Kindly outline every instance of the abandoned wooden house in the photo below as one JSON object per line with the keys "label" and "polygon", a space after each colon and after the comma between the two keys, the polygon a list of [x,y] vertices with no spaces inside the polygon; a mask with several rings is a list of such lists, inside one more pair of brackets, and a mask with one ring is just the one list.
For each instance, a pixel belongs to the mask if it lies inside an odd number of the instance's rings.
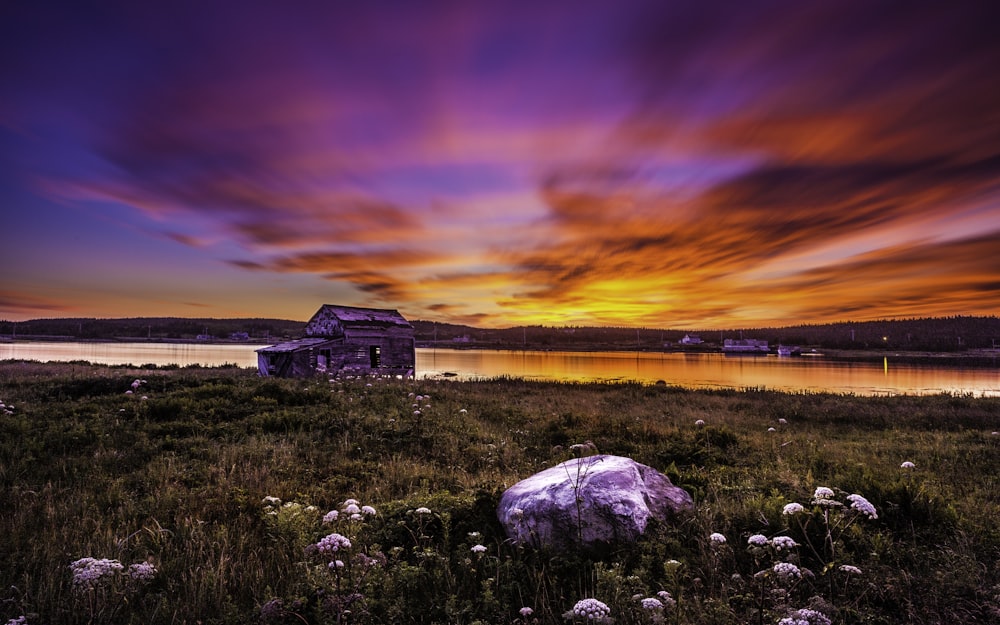
{"label": "abandoned wooden house", "polygon": [[273,345],[257,350],[259,374],[263,376],[306,377],[320,373],[337,374],[376,374],[413,376],[415,365],[414,330],[411,324],[396,310],[351,307],[347,306],[323,305],[307,323],[304,338]]}

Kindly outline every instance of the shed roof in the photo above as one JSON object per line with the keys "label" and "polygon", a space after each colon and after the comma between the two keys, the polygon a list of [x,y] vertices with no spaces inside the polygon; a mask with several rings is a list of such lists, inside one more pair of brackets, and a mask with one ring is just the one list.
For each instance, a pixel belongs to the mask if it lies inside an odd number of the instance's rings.
{"label": "shed roof", "polygon": [[322,343],[329,342],[330,338],[305,338],[281,343],[255,350],[257,353],[264,352],[272,353],[287,352],[292,352],[300,349],[314,346]]}

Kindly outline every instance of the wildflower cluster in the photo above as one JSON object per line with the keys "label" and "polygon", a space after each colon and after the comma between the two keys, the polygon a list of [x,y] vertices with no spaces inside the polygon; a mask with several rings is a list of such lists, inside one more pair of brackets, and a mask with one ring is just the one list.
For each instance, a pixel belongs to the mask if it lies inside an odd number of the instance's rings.
{"label": "wildflower cluster", "polygon": [[827,508],[842,507],[842,504],[834,499],[835,495],[834,491],[827,487],[819,487],[815,489],[813,496],[812,504],[820,507]]}
{"label": "wildflower cluster", "polygon": [[798,566],[788,562],[779,562],[774,565],[772,569],[779,578],[785,580],[796,580],[802,577],[802,573]]}
{"label": "wildflower cluster", "polygon": [[790,516],[801,513],[805,511],[805,507],[801,504],[797,503],[790,503],[783,507],[782,515]]}
{"label": "wildflower cluster", "polygon": [[120,561],[112,559],[85,557],[72,562],[69,566],[72,573],[74,590],[81,592],[93,590],[101,586],[109,585],[115,580],[123,576],[134,582],[145,584],[152,582],[158,572],[155,566],[148,562],[140,562],[129,565],[127,569]]}
{"label": "wildflower cluster", "polygon": [[856,510],[870,519],[877,519],[878,517],[875,507],[867,499],[860,495],[856,494],[852,494],[847,497],[847,500],[851,502],[851,508]]}
{"label": "wildflower cluster", "polygon": [[666,610],[675,606],[676,606],[676,601],[669,592],[664,590],[657,593],[657,596]]}
{"label": "wildflower cluster", "polygon": [[[825,510],[844,508],[844,504],[836,499],[836,494],[831,488],[822,486],[815,489],[811,504]],[[878,517],[875,506],[860,494],[850,494],[845,498],[850,504],[850,508],[870,519],[877,519]],[[786,516],[794,516],[808,511],[801,503],[790,503],[784,506],[782,514]],[[900,467],[907,469],[916,466],[911,462],[904,462]]]}
{"label": "wildflower cluster", "polygon": [[796,610],[787,617],[780,619],[777,625],[831,625],[831,620],[825,615],[817,610],[805,609]]}
{"label": "wildflower cluster", "polygon": [[563,616],[569,619],[578,618],[586,619],[589,622],[603,622],[610,616],[610,609],[605,603],[593,598],[587,598],[579,601],[575,604],[571,611]]}
{"label": "wildflower cluster", "polygon": [[324,537],[315,545],[318,553],[328,556],[332,556],[342,551],[350,550],[352,546],[350,540],[346,537],[338,533],[333,533]]}
{"label": "wildflower cluster", "polygon": [[80,591],[87,591],[109,582],[116,578],[125,568],[118,560],[108,559],[97,559],[90,557],[85,557],[71,563],[69,568],[72,572],[74,589]]}
{"label": "wildflower cluster", "polygon": [[131,564],[128,568],[128,574],[129,578],[137,582],[144,583],[150,583],[155,577],[158,571],[152,563],[145,562]]}

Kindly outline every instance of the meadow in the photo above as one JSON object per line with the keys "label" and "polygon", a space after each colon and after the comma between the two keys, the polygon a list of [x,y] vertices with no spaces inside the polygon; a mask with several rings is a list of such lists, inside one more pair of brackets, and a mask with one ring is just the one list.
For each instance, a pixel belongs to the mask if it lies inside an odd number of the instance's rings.
{"label": "meadow", "polygon": [[[662,385],[534,383],[510,378],[468,382],[380,379],[263,380],[243,368],[169,369],[0,362],[0,622],[37,624],[88,623],[592,623],[766,623],[1000,623],[1000,434],[1000,399],[961,396],[883,397],[777,393],[765,389],[689,390]],[[694,496],[695,510],[668,523],[655,523],[640,542],[597,555],[533,550],[507,542],[494,513],[502,491],[527,476],[584,452],[623,455],[657,468]]]}

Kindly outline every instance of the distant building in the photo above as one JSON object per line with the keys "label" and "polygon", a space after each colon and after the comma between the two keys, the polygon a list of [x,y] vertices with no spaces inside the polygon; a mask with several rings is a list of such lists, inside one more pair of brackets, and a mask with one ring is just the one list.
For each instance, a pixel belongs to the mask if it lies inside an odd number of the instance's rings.
{"label": "distant building", "polygon": [[323,305],[306,324],[305,338],[281,343],[257,350],[259,374],[263,376],[306,377],[321,373],[383,374],[413,376],[415,367],[414,328],[400,313],[394,310],[328,305]]}
{"label": "distant building", "polygon": [[702,344],[703,340],[699,336],[695,334],[686,334],[679,342],[680,344],[685,345],[693,345]]}
{"label": "distant building", "polygon": [[249,333],[245,332],[235,332],[230,334],[230,340],[239,341],[245,341],[249,340]]}
{"label": "distant building", "polygon": [[752,339],[725,339],[722,348],[724,352],[739,353],[765,353],[769,351],[769,346],[768,341]]}

